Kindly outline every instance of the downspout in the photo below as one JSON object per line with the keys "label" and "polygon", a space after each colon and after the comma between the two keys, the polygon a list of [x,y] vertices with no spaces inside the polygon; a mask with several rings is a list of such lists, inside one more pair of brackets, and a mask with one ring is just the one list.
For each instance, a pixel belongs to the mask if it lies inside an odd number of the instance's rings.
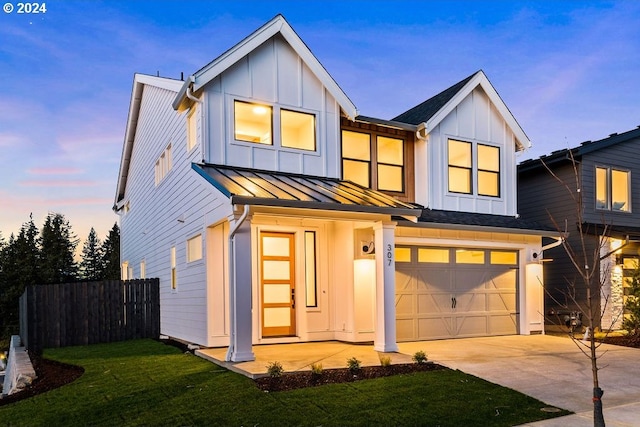
{"label": "downspout", "polygon": [[228,350],[225,359],[227,361],[231,361],[231,357],[234,351],[235,351],[234,340],[236,332],[236,323],[237,323],[235,306],[236,302],[236,285],[234,239],[235,234],[246,219],[249,213],[250,207],[245,204],[242,215],[234,222],[230,229],[229,234],[228,248],[229,252],[229,287],[230,309],[230,338]]}

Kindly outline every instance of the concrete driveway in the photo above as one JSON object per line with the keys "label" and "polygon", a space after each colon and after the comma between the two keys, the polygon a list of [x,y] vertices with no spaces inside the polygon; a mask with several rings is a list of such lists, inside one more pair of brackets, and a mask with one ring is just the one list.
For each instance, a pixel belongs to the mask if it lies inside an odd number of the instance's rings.
{"label": "concrete driveway", "polygon": [[[478,338],[404,343],[399,344],[401,353],[412,354],[419,349],[425,351],[429,359],[446,366],[519,391],[553,406],[574,411],[577,415],[531,424],[531,426],[559,426],[566,427],[592,425],[593,404],[591,399],[593,386],[590,361],[568,337],[534,335]],[[640,426],[640,350],[603,344],[600,348],[599,373],[600,386],[604,391],[603,402],[607,427]]]}

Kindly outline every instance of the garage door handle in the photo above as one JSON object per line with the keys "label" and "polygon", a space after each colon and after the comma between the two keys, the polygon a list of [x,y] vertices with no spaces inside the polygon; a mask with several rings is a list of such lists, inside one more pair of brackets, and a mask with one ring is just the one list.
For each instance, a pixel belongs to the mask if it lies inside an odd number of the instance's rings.
{"label": "garage door handle", "polygon": [[450,308],[455,309],[457,304],[457,299],[454,297],[451,298],[452,303],[452,307]]}

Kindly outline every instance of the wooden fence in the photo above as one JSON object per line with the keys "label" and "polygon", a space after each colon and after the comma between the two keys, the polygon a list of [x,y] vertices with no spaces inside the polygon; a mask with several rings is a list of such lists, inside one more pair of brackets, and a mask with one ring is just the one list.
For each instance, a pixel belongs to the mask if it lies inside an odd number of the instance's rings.
{"label": "wooden fence", "polygon": [[24,345],[30,350],[38,352],[45,348],[50,348],[111,342],[142,338],[157,338],[160,333],[159,279],[137,279],[125,281],[119,280],[28,286],[20,299],[20,334]]}

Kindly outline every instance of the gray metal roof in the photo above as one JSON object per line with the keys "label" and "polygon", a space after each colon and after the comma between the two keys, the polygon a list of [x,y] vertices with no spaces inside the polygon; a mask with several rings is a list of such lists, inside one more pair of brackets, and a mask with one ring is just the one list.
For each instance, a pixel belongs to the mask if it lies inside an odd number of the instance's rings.
{"label": "gray metal roof", "polygon": [[419,217],[423,211],[420,206],[403,202],[383,193],[359,185],[352,182],[331,178],[217,165],[207,164],[192,164],[193,169],[222,193],[234,204],[240,204],[329,210],[385,214],[399,216]]}

